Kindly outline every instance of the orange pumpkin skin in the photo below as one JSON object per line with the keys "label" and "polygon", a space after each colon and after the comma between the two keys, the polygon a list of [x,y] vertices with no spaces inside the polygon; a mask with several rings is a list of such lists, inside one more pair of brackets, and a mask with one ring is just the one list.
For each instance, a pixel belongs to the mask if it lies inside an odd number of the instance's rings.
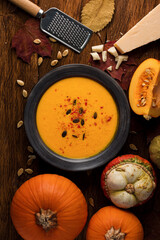
{"label": "orange pumpkin skin", "polygon": [[110,227],[114,227],[115,230],[120,229],[121,231],[122,232],[126,234],[125,236],[125,240],[143,240],[144,236],[144,233],[143,228],[140,222],[137,217],[133,214],[127,211],[122,210],[113,206],[108,206],[102,208],[97,212],[93,215],[89,223],[87,231],[86,240],[106,240],[105,236],[106,232],[112,228]]}
{"label": "orange pumpkin skin", "polygon": [[143,115],[146,119],[149,119],[149,117],[159,117],[160,115],[160,61],[156,59],[152,58],[149,58],[142,62],[138,67],[132,77],[129,89],[129,99],[130,105],[132,109],[135,113],[139,115]]}
{"label": "orange pumpkin skin", "polygon": [[[24,183],[16,192],[13,198],[11,205],[11,217],[14,225],[17,231],[23,239],[28,240],[73,240],[82,230],[86,222],[87,218],[87,204],[85,198],[80,190],[73,182],[66,178],[55,174],[44,174],[32,178]],[[39,225],[37,225],[35,215],[41,209],[49,209],[57,212],[57,224],[56,228],[52,228],[47,232]]]}

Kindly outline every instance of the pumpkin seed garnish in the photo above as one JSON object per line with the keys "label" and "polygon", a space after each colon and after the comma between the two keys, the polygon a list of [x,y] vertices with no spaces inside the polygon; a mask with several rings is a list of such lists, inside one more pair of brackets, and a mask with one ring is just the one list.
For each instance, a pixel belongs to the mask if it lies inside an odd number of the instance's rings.
{"label": "pumpkin seed garnish", "polygon": [[63,137],[65,137],[67,135],[67,131],[63,131],[62,136]]}
{"label": "pumpkin seed garnish", "polygon": [[83,126],[85,122],[84,119],[81,119],[81,125]]}
{"label": "pumpkin seed garnish", "polygon": [[77,100],[75,99],[74,98],[73,105],[76,105]]}
{"label": "pumpkin seed garnish", "polygon": [[83,107],[79,108],[79,113],[82,114],[83,112],[83,108],[81,108]]}
{"label": "pumpkin seed garnish", "polygon": [[71,135],[75,138],[77,138],[79,137],[75,135]]}
{"label": "pumpkin seed garnish", "polygon": [[93,116],[94,119],[98,118],[97,117],[97,112],[95,112]]}
{"label": "pumpkin seed garnish", "polygon": [[84,132],[82,139],[83,141],[85,137],[85,133]]}
{"label": "pumpkin seed garnish", "polygon": [[77,117],[76,119],[73,119],[73,123],[78,123],[80,121]]}
{"label": "pumpkin seed garnish", "polygon": [[68,109],[66,113],[66,115],[70,114],[71,113],[71,109]]}

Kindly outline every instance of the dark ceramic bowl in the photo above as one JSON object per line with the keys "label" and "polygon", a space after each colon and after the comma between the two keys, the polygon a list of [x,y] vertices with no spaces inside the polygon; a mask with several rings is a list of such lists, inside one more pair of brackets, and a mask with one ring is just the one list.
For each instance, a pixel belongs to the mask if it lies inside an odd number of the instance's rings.
{"label": "dark ceramic bowl", "polygon": [[[27,103],[25,108],[24,119],[25,129],[30,143],[39,156],[47,162],[54,166],[65,170],[76,171],[86,170],[95,168],[105,164],[115,157],[120,150],[124,144],[128,135],[129,131],[130,121],[130,110],[129,106],[128,101],[123,91],[116,81],[108,75],[102,71],[96,68],[87,65],[77,64],[73,64],[69,65],[65,65],[57,68],[51,71],[47,74],[36,84],[28,98]],[[75,76],[86,77],[96,81],[105,87],[110,93],[116,102],[119,114],[119,122],[117,131],[113,140],[109,146],[104,150],[96,155],[88,158],[82,159],[72,159],[63,157],[55,153],[45,145],[40,136],[37,129],[36,122],[36,114],[38,103],[42,96],[48,88],[56,82],[62,79]]]}

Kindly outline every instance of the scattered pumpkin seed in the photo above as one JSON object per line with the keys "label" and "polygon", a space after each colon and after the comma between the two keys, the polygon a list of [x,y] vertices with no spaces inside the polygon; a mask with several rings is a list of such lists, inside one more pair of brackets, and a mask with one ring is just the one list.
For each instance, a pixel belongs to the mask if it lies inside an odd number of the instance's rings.
{"label": "scattered pumpkin seed", "polygon": [[65,137],[67,135],[67,131],[63,131],[62,136],[63,137]]}
{"label": "scattered pumpkin seed", "polygon": [[38,59],[38,66],[40,66],[42,64],[43,60],[42,56],[41,58],[40,56]]}
{"label": "scattered pumpkin seed", "polygon": [[24,81],[20,80],[17,80],[17,84],[20,86],[24,86]]}
{"label": "scattered pumpkin seed", "polygon": [[79,137],[75,135],[71,135],[75,138],[77,138]]}
{"label": "scattered pumpkin seed", "polygon": [[55,43],[56,41],[57,43],[57,40],[51,37],[49,37],[49,39],[50,41]]}
{"label": "scattered pumpkin seed", "polygon": [[25,169],[25,172],[29,174],[32,174],[33,172],[33,170],[29,168]]}
{"label": "scattered pumpkin seed", "polygon": [[51,66],[55,66],[58,62],[58,60],[55,60],[51,61]]}
{"label": "scattered pumpkin seed", "polygon": [[21,119],[17,124],[17,128],[19,128],[23,125],[23,121]]}
{"label": "scattered pumpkin seed", "polygon": [[23,167],[22,169],[21,167],[17,172],[18,177],[22,175],[24,171]]}
{"label": "scattered pumpkin seed", "polygon": [[94,207],[94,200],[91,196],[91,198],[89,198],[89,202],[92,207]]}
{"label": "scattered pumpkin seed", "polygon": [[28,146],[27,149],[30,153],[33,153],[34,151],[32,147],[30,146]]}
{"label": "scattered pumpkin seed", "polygon": [[135,151],[139,150],[138,149],[134,144],[129,144],[130,149],[131,149]]}
{"label": "scattered pumpkin seed", "polygon": [[30,157],[27,162],[27,165],[30,166],[32,165],[33,161],[32,157],[31,159]]}
{"label": "scattered pumpkin seed", "polygon": [[75,98],[73,101],[73,105],[76,105],[77,100]]}
{"label": "scattered pumpkin seed", "polygon": [[36,155],[28,155],[28,158],[31,159],[36,159]]}
{"label": "scattered pumpkin seed", "polygon": [[23,88],[22,94],[24,98],[27,98],[28,94],[26,90],[24,89]]}
{"label": "scattered pumpkin seed", "polygon": [[70,114],[71,113],[71,109],[68,109],[66,113],[66,115]]}
{"label": "scattered pumpkin seed", "polygon": [[37,45],[41,43],[41,40],[40,39],[36,39],[32,42],[36,44],[37,44]]}
{"label": "scattered pumpkin seed", "polygon": [[81,125],[83,126],[85,122],[84,119],[81,119]]}
{"label": "scattered pumpkin seed", "polygon": [[63,51],[62,56],[65,57],[67,56],[69,52],[68,49],[67,49]]}
{"label": "scattered pumpkin seed", "polygon": [[137,134],[137,132],[135,131],[130,131],[131,134]]}
{"label": "scattered pumpkin seed", "polygon": [[81,106],[79,109],[79,113],[82,114],[83,112],[83,108]]}
{"label": "scattered pumpkin seed", "polygon": [[61,51],[58,51],[57,55],[57,59],[62,59],[62,55]]}
{"label": "scattered pumpkin seed", "polygon": [[98,118],[97,117],[97,112],[95,112],[93,116],[94,119]]}
{"label": "scattered pumpkin seed", "polygon": [[87,170],[87,175],[90,176],[92,172],[92,170]]}
{"label": "scattered pumpkin seed", "polygon": [[78,123],[80,121],[77,117],[76,119],[73,119],[73,123]]}

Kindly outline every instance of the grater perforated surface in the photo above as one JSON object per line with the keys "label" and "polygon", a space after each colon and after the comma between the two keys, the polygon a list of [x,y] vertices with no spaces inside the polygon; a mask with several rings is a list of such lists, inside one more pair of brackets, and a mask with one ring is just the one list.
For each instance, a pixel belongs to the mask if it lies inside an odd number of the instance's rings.
{"label": "grater perforated surface", "polygon": [[55,8],[51,8],[46,12],[44,17],[41,20],[41,29],[48,34],[59,41],[71,48],[77,52],[80,53],[87,43],[92,34],[91,30],[80,23],[59,10]]}

